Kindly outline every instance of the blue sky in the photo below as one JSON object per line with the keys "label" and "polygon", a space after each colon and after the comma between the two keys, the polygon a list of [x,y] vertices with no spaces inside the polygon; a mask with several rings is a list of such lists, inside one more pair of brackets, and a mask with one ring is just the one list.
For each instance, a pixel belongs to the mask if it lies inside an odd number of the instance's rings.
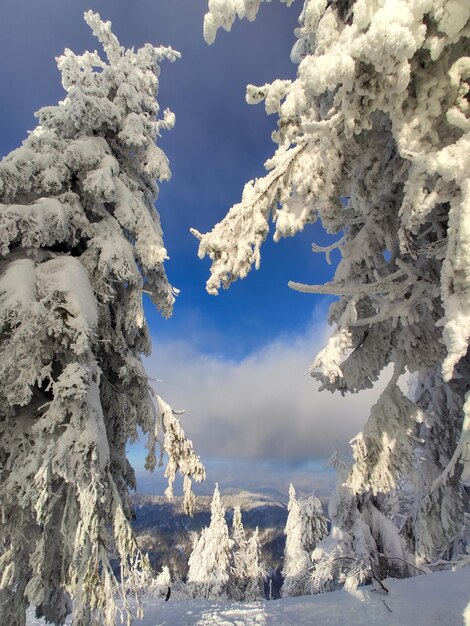
{"label": "blue sky", "polygon": [[[291,292],[287,286],[288,280],[316,283],[332,278],[334,269],[326,264],[322,256],[311,253],[312,240],[322,245],[332,240],[315,224],[293,239],[265,243],[261,268],[216,297],[210,296],[204,290],[209,262],[197,260],[197,241],[189,232],[190,226],[204,232],[221,219],[232,204],[239,201],[244,182],[263,173],[263,164],[276,148],[269,137],[277,120],[266,115],[262,106],[245,105],[245,84],[263,84],[277,78],[295,78],[296,67],[288,59],[301,6],[298,0],[289,8],[278,2],[263,6],[255,23],[237,22],[230,33],[220,32],[213,46],[206,45],[201,34],[206,0],[14,0],[0,4],[0,77],[2,86],[0,136],[2,157],[20,144],[27,131],[35,126],[33,112],[64,97],[54,59],[67,47],[77,52],[98,47],[82,17],[84,10],[92,9],[113,22],[113,29],[123,45],[138,47],[146,43],[170,45],[183,54],[175,64],[162,64],[159,99],[162,110],[168,107],[176,113],[176,125],[159,143],[170,159],[173,180],[162,185],[158,204],[170,259],[166,268],[171,281],[181,291],[171,320],[162,320],[150,304],[145,308],[154,341],[153,356],[146,362],[150,375],[161,380],[157,390],[176,408],[186,408],[183,424],[208,468],[208,484],[203,490],[211,491],[216,480],[224,487],[262,488],[271,486],[286,491],[290,479],[304,490],[321,487],[330,481],[322,466],[334,447],[347,451],[347,442],[364,423],[370,394],[345,400],[318,392],[315,382],[303,375],[328,332],[325,321],[328,299]],[[162,490],[161,474],[144,476],[142,445],[130,449],[131,460],[138,470],[140,488],[152,491]]]}

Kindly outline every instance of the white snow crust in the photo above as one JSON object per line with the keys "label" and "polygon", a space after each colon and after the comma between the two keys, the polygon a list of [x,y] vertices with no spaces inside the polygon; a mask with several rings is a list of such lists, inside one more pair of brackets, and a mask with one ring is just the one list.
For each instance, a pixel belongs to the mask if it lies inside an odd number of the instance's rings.
{"label": "white snow crust", "polygon": [[[161,599],[144,599],[145,618],[133,622],[134,626],[309,626],[315,624],[322,626],[440,626],[470,625],[470,602],[470,568],[466,567],[456,572],[446,571],[403,580],[391,579],[384,581],[389,593],[377,591],[371,586],[361,588],[352,593],[337,591],[318,595],[248,603],[209,601],[204,599],[165,602]],[[35,619],[30,611],[26,626],[43,626],[45,621]]]}

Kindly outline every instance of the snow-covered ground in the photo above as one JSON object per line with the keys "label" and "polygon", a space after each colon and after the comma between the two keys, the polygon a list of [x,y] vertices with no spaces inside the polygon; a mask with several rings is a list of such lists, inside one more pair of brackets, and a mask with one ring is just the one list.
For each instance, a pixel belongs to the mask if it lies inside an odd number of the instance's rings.
{"label": "snow-covered ground", "polygon": [[[172,601],[167,602],[157,599],[149,599],[144,602],[146,617],[142,620],[135,620],[135,626],[320,626],[454,626],[461,625],[470,626],[470,608],[466,620],[464,615],[466,607],[470,604],[470,566],[455,572],[446,571],[404,580],[384,580],[388,593],[376,591],[369,587],[350,593],[341,591],[312,596],[244,604],[233,602],[225,603],[202,600]],[[43,626],[44,622],[30,617],[26,626]]]}

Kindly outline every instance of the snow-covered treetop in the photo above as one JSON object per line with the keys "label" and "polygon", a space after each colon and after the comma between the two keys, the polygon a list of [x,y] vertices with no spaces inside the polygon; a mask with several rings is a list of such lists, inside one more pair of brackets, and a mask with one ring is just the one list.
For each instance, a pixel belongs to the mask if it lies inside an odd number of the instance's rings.
{"label": "snow-covered treetop", "polygon": [[240,505],[236,505],[234,509],[233,515],[232,526],[232,535],[236,545],[241,546],[246,539],[246,535],[242,521],[242,518]]}
{"label": "snow-covered treetop", "polygon": [[225,509],[222,505],[220,493],[218,483],[216,483],[213,494],[211,504],[211,516],[217,519],[224,519],[225,513]]}
{"label": "snow-covered treetop", "polygon": [[[113,217],[127,234],[134,247],[136,259],[131,258],[128,243],[120,237],[111,241],[112,218],[104,224],[95,245],[100,250],[102,267],[108,266],[119,276],[125,276],[130,282],[140,284],[144,278],[146,291],[166,316],[171,313],[175,292],[168,283],[163,266],[167,253],[163,243],[159,217],[153,206],[158,190],[156,182],[170,179],[168,159],[155,142],[162,130],[174,126],[175,115],[166,109],[161,120],[156,119],[159,110],[157,102],[159,62],[164,59],[174,61],[180,54],[167,47],[154,47],[148,44],[136,51],[123,49],[111,31],[111,22],[102,22],[98,15],[90,11],[85,14],[85,19],[105,49],[108,62],[102,61],[97,52],[78,55],[67,49],[57,60],[67,97],[56,106],[45,107],[37,113],[40,125],[32,132],[21,148],[10,153],[3,161],[0,170],[0,192],[4,203],[20,203],[26,194],[38,201],[29,210],[34,214],[17,218],[15,205],[9,209],[1,236],[2,251],[6,252],[12,239],[20,237],[25,244],[46,245],[47,228],[40,233],[39,213],[51,229],[60,225],[59,239],[66,240],[72,227],[57,202],[45,204],[40,198],[47,194],[59,196],[74,176],[79,176],[90,205],[98,200],[102,203],[115,203]],[[52,150],[67,139],[67,147],[57,154]],[[117,247],[125,255],[125,262],[112,250]],[[82,214],[82,229],[91,229]],[[37,224],[27,228],[27,217]]]}

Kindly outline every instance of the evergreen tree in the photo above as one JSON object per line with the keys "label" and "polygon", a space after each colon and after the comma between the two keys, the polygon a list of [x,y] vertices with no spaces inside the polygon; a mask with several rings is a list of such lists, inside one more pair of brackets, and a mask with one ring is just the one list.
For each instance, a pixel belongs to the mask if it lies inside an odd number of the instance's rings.
{"label": "evergreen tree", "polygon": [[132,589],[138,588],[135,566],[149,568],[148,560],[139,552],[129,521],[133,513],[128,491],[135,486],[134,472],[125,455],[126,444],[136,440],[140,428],[148,437],[147,468],[156,467],[155,445],[159,439],[168,456],[169,496],[177,469],[184,475],[187,504],[191,507],[190,478],[203,479],[204,471],[171,408],[152,391],[139,355],[150,353],[150,342],[142,307],[143,289],[166,317],[171,313],[175,292],[167,280],[163,264],[166,257],[159,217],[153,205],[159,191],[156,182],[170,178],[167,158],[154,142],[162,129],[171,128],[175,118],[168,109],[158,121],[157,91],[160,60],[174,60],[180,55],[169,48],[146,46],[136,51],[123,49],[111,31],[111,24],[90,11],[84,17],[105,50],[107,63],[94,52],[78,56],[68,50],[57,60],[67,97],[57,105],[38,111],[39,125],[18,148],[0,162],[0,397],[0,600],[2,624],[25,625],[25,608],[31,603],[47,621],[62,625],[73,600],[75,624],[116,624],[118,613],[130,615],[126,598],[119,609],[114,599],[121,589],[109,561],[112,545],[119,558],[121,579]]}
{"label": "evergreen tree", "polygon": [[265,565],[262,561],[258,526],[247,542],[246,550],[248,567],[246,577],[246,583],[244,596],[243,600],[247,602],[259,600],[264,598],[264,581],[267,574],[267,570]]}
{"label": "evergreen tree", "polygon": [[135,580],[138,582],[140,594],[155,597],[165,598],[171,585],[171,576],[169,568],[166,565],[162,567],[162,571],[158,574],[152,569],[142,567],[140,563],[136,563]]}
{"label": "evergreen tree", "polygon": [[[449,383],[445,383],[439,366],[417,378],[414,394],[417,403],[423,410],[423,418],[417,430],[419,444],[416,457],[416,470],[413,474],[413,481],[411,505],[405,508],[407,515],[403,528],[403,535],[407,540],[410,548],[417,556],[420,562],[431,562],[439,558],[451,560],[456,559],[468,553],[468,487],[461,482],[461,468],[457,461],[461,453],[466,451],[464,447],[454,447],[460,436],[462,409],[468,389],[468,382],[470,378],[470,360],[466,359],[457,366],[458,377]],[[444,414],[449,416],[448,421],[441,420]]]}
{"label": "evergreen tree", "polygon": [[247,546],[248,542],[242,520],[241,511],[240,506],[235,506],[232,523],[232,539],[233,543],[231,563],[232,579],[230,593],[231,597],[236,600],[243,600],[245,592],[246,582],[246,577],[249,564],[247,560]]}
{"label": "evergreen tree", "polygon": [[309,553],[303,546],[302,537],[302,521],[300,505],[296,497],[295,490],[291,482],[289,489],[288,516],[285,529],[286,541],[284,554],[283,575],[284,579],[281,591],[281,597],[308,595],[309,591],[309,570],[312,565]]}
{"label": "evergreen tree", "polygon": [[313,550],[312,557],[314,567],[312,578],[312,589],[314,593],[333,590],[344,585],[346,590],[353,590],[359,585],[369,583],[375,578],[382,580],[389,573],[396,575],[414,575],[417,571],[407,564],[408,555],[406,554],[403,540],[400,536],[398,529],[388,517],[379,508],[371,493],[356,495],[347,484],[351,467],[335,453],[328,463],[337,470],[337,482],[335,490],[330,500],[328,510],[331,523],[330,534]]}
{"label": "evergreen tree", "polygon": [[297,500],[295,488],[290,483],[288,510],[289,512],[285,528],[286,540],[283,571],[284,581],[281,593],[282,597],[309,595],[311,588],[310,576],[312,565],[311,554],[318,542],[322,540],[327,534],[327,520],[323,514],[320,501],[313,495],[306,499]]}
{"label": "evergreen tree", "polygon": [[164,566],[161,571],[155,579],[155,583],[154,594],[167,600],[169,599],[171,591],[171,577],[169,569],[167,566]]}
{"label": "evergreen tree", "polygon": [[240,506],[235,506],[232,527],[232,538],[233,542],[230,593],[230,598],[241,601],[252,601],[262,599],[264,595],[263,585],[266,574],[265,566],[262,562],[258,527],[249,539],[247,538],[245,530],[243,526]]}
{"label": "evergreen tree", "polygon": [[231,552],[233,543],[229,536],[228,528],[225,519],[225,510],[222,505],[218,487],[216,483],[211,505],[211,519],[209,527],[204,528],[200,536],[196,541],[189,559],[189,568],[187,582],[193,597],[201,597],[209,599],[225,599],[230,597],[230,568]]}
{"label": "evergreen tree", "polygon": [[[470,3],[444,0],[351,0],[345,1],[305,0],[291,58],[299,65],[296,81],[278,80],[261,87],[247,86],[247,100],[251,103],[265,102],[267,113],[278,115],[278,130],[272,135],[279,147],[266,165],[269,174],[246,185],[241,200],[209,234],[193,233],[200,238],[199,256],[209,255],[213,263],[207,289],[212,294],[259,266],[261,245],[269,233],[269,219],[275,223],[274,239],[291,236],[318,219],[329,234],[337,234],[337,242],[326,248],[314,245],[313,249],[328,256],[336,249],[341,256],[333,281],[320,285],[289,284],[292,288],[306,293],[339,295],[330,308],[329,322],[336,325],[333,335],[311,365],[311,374],[332,392],[353,393],[372,387],[385,367],[393,362],[395,369],[364,430],[353,443],[355,462],[346,481],[353,494],[388,516],[388,501],[403,480],[414,480],[416,505],[402,531],[418,561],[430,561],[450,549],[461,532],[464,508],[468,507],[468,490],[461,483],[470,476],[470,355],[469,348],[470,328],[470,187],[467,180],[470,163],[470,120],[468,75],[470,70]],[[218,27],[229,29],[235,17],[254,19],[261,0],[210,0],[204,28],[208,42],[213,41]],[[413,374],[418,381],[414,397],[406,398],[396,383],[403,373]]]}

